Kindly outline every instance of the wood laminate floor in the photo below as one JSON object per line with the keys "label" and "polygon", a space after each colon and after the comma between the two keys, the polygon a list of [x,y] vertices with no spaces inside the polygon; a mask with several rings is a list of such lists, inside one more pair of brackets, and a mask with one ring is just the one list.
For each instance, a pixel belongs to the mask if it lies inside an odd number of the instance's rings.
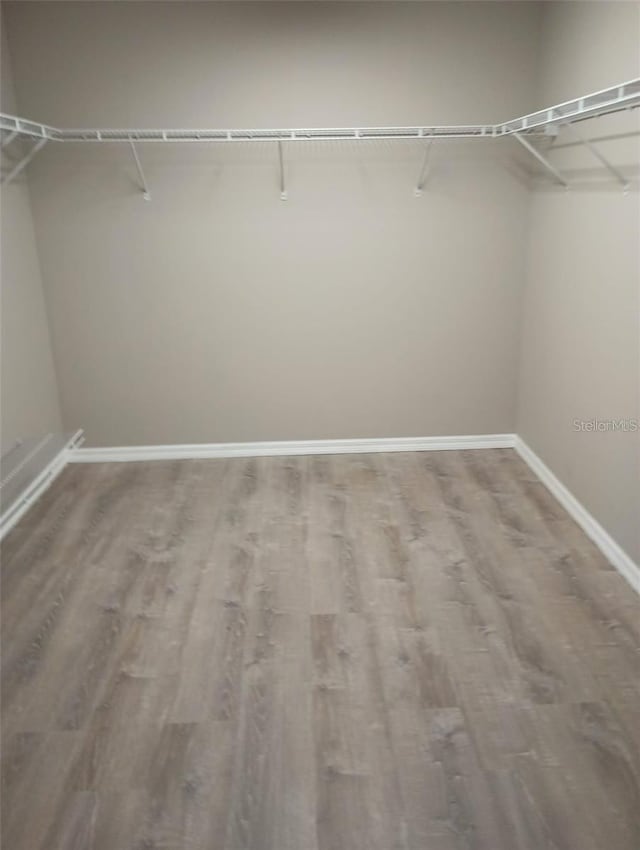
{"label": "wood laminate floor", "polygon": [[476,850],[640,850],[640,600],[511,450],[476,451],[83,465],[69,466],[3,544],[2,603],[3,845],[6,850]]}

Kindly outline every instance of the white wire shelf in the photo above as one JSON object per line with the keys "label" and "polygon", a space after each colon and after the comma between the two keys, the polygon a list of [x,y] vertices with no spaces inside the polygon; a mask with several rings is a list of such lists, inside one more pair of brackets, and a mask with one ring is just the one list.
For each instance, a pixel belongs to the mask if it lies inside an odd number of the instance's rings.
{"label": "white wire shelf", "polygon": [[499,135],[521,133],[538,128],[554,127],[560,124],[568,124],[640,106],[640,79],[636,79],[559,104],[496,126]]}
{"label": "white wire shelf", "polygon": [[266,129],[174,129],[94,128],[62,129],[0,112],[0,131],[9,136],[59,142],[95,142],[99,143],[132,141],[165,143],[206,142],[226,143],[230,142],[375,140],[430,139],[492,139],[513,134],[535,135],[559,124],[567,124],[640,106],[640,79],[636,79],[499,124],[395,127]]}
{"label": "white wire shelf", "polygon": [[[414,192],[419,197],[422,193],[427,179],[431,146],[434,139],[490,139],[513,137],[538,160],[557,183],[569,188],[569,181],[528,139],[541,135],[556,135],[560,126],[568,126],[584,120],[640,106],[640,79],[636,79],[499,124],[434,126],[282,129],[175,129],[96,128],[61,129],[0,112],[0,129],[3,149],[16,139],[25,137],[34,142],[30,150],[2,176],[2,183],[7,184],[16,178],[47,142],[105,143],[112,142],[129,143],[133,155],[143,197],[149,202],[151,194],[136,146],[137,142],[176,143],[277,142],[280,179],[280,198],[287,201],[283,143],[312,141],[423,140],[427,142],[419,177]],[[591,140],[582,138],[577,129],[572,129],[578,138],[621,185],[627,193],[631,183],[620,170],[611,164]]]}
{"label": "white wire shelf", "polygon": [[160,129],[112,128],[98,129],[92,128],[60,129],[0,113],[0,130],[35,139],[62,142],[116,142],[129,141],[152,142],[206,142],[313,141],[421,139],[438,138],[470,138],[495,137],[495,125],[462,125],[427,127],[387,127],[264,129]]}

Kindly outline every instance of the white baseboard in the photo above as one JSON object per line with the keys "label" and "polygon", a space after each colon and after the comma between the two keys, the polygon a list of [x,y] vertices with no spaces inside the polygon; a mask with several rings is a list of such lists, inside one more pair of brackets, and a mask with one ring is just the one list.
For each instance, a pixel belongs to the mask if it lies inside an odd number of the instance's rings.
{"label": "white baseboard", "polygon": [[602,552],[609,561],[639,594],[640,592],[640,567],[632,559],[596,520],[593,516],[520,437],[516,436],[514,449],[577,523]]}
{"label": "white baseboard", "polygon": [[433,451],[502,448],[514,448],[520,456],[603,553],[611,563],[626,579],[636,591],[640,594],[640,568],[522,439],[514,434],[498,434],[428,437],[258,442],[111,447],[97,448],[78,448],[83,432],[78,432],[31,485],[29,489],[0,519],[0,540],[68,463],[125,462],[156,460],[198,459],[243,457]]}
{"label": "white baseboard", "polygon": [[0,541],[12,529],[33,504],[52,483],[65,467],[77,450],[83,439],[83,431],[79,430],[72,436],[64,446],[51,460],[14,502],[6,509],[0,518]]}
{"label": "white baseboard", "polygon": [[283,456],[388,452],[404,452],[467,449],[510,448],[514,446],[515,434],[488,434],[488,435],[402,438],[377,438],[263,442],[136,446],[96,448],[85,448],[75,451],[70,459],[73,462],[114,462],[185,459],[200,459],[269,456]]}

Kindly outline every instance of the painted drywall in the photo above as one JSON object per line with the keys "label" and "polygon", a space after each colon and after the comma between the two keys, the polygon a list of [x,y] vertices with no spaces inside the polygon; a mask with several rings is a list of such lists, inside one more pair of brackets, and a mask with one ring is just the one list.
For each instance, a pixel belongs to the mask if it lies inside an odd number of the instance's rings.
{"label": "painted drywall", "polygon": [[[59,432],[62,427],[40,269],[36,246],[28,187],[24,176],[7,186],[3,186],[0,195],[0,314],[1,318],[0,337],[0,430],[3,455],[18,441],[39,437],[51,432]],[[13,113],[15,106],[10,56],[4,30],[2,26],[1,65],[1,110]],[[3,153],[3,163],[9,167],[21,154],[22,147],[15,143]]]}
{"label": "painted drywall", "polygon": [[[568,192],[543,185],[533,192],[519,390],[518,433],[635,561],[640,563],[640,432],[585,429],[602,429],[606,420],[640,420],[640,204],[637,182],[627,196],[590,153],[564,131],[551,147],[550,159],[569,176],[573,188]],[[635,3],[596,3],[558,2],[544,4],[541,44],[539,104],[544,105],[640,76],[640,6]],[[581,124],[581,133],[596,141],[603,154],[629,176],[638,179],[640,117],[636,111]]]}
{"label": "painted drywall", "polygon": [[[106,445],[497,433],[514,431],[520,307],[529,198],[522,152],[513,141],[435,143],[428,189],[420,199],[413,196],[424,148],[411,143],[285,145],[288,202],[279,200],[276,146],[139,146],[153,201],[142,201],[130,151],[124,146],[48,146],[29,171],[33,206],[50,315],[65,426],[85,428],[88,446]],[[528,3],[55,3],[5,3],[21,113],[61,126],[317,126],[504,121],[534,104],[539,7]]]}

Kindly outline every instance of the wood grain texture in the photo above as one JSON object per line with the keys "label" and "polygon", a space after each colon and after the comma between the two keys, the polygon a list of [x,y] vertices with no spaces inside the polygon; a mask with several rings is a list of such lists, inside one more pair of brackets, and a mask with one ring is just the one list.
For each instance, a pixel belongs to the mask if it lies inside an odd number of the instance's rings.
{"label": "wood grain texture", "polygon": [[2,556],[2,846],[18,850],[487,850],[639,850],[640,837],[640,601],[511,450],[80,465],[69,467],[4,541]]}

